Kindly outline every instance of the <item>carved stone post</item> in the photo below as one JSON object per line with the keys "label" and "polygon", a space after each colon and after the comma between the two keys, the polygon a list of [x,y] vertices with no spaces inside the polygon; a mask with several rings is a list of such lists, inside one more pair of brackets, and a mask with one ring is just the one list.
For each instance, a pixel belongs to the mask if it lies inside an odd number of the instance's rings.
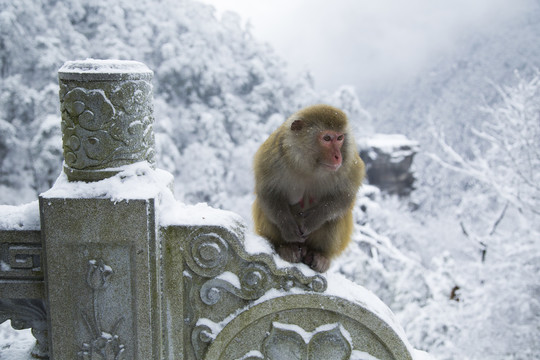
{"label": "carved stone post", "polygon": [[65,162],[64,170],[70,180],[80,180],[85,181],[100,180],[118,173],[117,167],[141,161],[148,161],[153,167],[155,163],[154,134],[152,128],[153,122],[152,87],[151,80],[154,74],[144,64],[132,61],[91,61],[68,62],[59,70],[60,96],[62,119],[63,150]]}
{"label": "carved stone post", "polygon": [[159,289],[159,260],[156,234],[155,197],[133,193],[127,198],[109,198],[90,186],[84,191],[78,191],[90,182],[105,179],[119,173],[123,166],[144,161],[154,166],[154,147],[151,72],[144,64],[130,61],[88,61],[67,62],[59,72],[64,158],[64,169],[67,179],[60,178],[53,188],[40,196],[41,229],[45,253],[45,280],[49,319],[49,343],[52,359],[159,359],[161,352],[161,335]]}

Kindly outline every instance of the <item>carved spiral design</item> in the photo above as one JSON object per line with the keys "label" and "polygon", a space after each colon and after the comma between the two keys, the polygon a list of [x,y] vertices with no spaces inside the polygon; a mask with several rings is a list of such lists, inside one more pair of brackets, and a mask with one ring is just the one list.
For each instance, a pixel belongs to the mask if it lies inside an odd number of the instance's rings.
{"label": "carved spiral design", "polygon": [[315,275],[312,279],[310,284],[309,285],[309,286],[313,291],[318,292],[324,292],[327,288],[327,281],[324,277],[319,275]]}
{"label": "carved spiral design", "polygon": [[240,277],[241,287],[243,291],[250,294],[249,298],[255,298],[261,295],[266,291],[267,291],[269,279],[272,276],[269,274],[269,270],[266,266],[259,264],[254,263],[249,265],[241,272]]}
{"label": "carved spiral design", "polygon": [[224,269],[229,259],[229,250],[227,242],[216,234],[202,234],[197,236],[191,241],[189,261],[193,271],[199,275],[207,277],[214,277],[221,273]]}
{"label": "carved spiral design", "polygon": [[295,286],[295,281],[294,277],[290,276],[286,276],[286,277],[281,278],[281,288],[286,291],[288,291]]}
{"label": "carved spiral design", "polygon": [[231,288],[227,287],[228,283],[220,281],[209,281],[204,284],[201,288],[200,293],[201,299],[205,304],[210,305],[214,305],[220,301],[221,297],[221,291],[219,287],[230,291],[231,293],[235,291]]}
{"label": "carved spiral design", "polygon": [[262,264],[252,263],[241,271],[238,278],[239,284],[235,285],[225,278],[213,278],[207,281],[201,286],[200,293],[201,300],[208,305],[214,305],[220,301],[222,296],[223,292],[227,292],[237,297],[247,300],[253,300],[260,297],[273,286],[271,275],[268,268]]}
{"label": "carved spiral design", "polygon": [[192,345],[195,351],[196,359],[202,359],[203,354],[208,344],[212,342],[215,337],[210,327],[202,324],[195,327],[191,335],[191,339]]}

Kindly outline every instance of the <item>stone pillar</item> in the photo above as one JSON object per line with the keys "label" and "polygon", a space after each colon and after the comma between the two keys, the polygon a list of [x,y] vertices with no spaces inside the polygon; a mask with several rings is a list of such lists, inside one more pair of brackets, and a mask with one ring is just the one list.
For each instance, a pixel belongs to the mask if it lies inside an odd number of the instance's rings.
{"label": "stone pillar", "polygon": [[118,167],[140,161],[148,161],[153,167],[155,163],[155,152],[153,127],[152,83],[153,72],[142,63],[131,61],[88,60],[67,62],[59,71],[60,98],[62,117],[62,132],[64,160],[64,170],[70,180],[90,181],[103,179],[119,172]]}
{"label": "stone pillar", "polygon": [[[59,72],[63,140],[65,180],[60,179],[51,190],[40,195],[41,230],[45,255],[44,264],[51,359],[159,359],[161,352],[161,332],[159,290],[159,259],[156,233],[155,198],[147,195],[130,194],[129,199],[111,198],[99,191],[92,191],[96,186],[81,192],[76,190],[93,182],[108,178],[122,171],[123,166],[145,161],[154,167],[154,147],[151,72],[144,64],[131,61],[106,61],[87,60],[66,63]],[[70,191],[62,191],[61,186],[69,187]]]}

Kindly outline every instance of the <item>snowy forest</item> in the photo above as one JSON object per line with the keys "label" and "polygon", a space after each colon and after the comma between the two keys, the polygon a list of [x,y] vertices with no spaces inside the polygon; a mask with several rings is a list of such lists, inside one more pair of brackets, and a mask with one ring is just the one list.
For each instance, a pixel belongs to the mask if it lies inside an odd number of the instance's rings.
{"label": "snowy forest", "polygon": [[[57,71],[65,61],[90,58],[138,60],[154,71],[154,104],[158,167],[174,174],[176,198],[191,205],[200,202],[239,213],[249,225],[254,182],[251,162],[258,147],[279,124],[301,107],[317,103],[329,103],[347,112],[359,145],[377,133],[400,133],[420,144],[414,161],[415,189],[409,196],[397,197],[366,183],[360,191],[354,212],[356,224],[352,244],[328,271],[340,273],[374,292],[395,312],[413,347],[427,351],[436,359],[503,360],[540,359],[540,42],[540,4],[532,2],[525,15],[506,21],[504,26],[464,38],[454,53],[433,60],[430,68],[409,81],[358,95],[353,86],[345,84],[333,93],[316,90],[310,72],[292,74],[270,46],[257,40],[237,14],[229,12],[218,17],[214,7],[190,0],[70,0],[0,0],[0,204],[18,205],[36,200],[38,194],[50,188],[61,171],[62,157]],[[0,353],[18,339],[5,324],[0,329]]]}

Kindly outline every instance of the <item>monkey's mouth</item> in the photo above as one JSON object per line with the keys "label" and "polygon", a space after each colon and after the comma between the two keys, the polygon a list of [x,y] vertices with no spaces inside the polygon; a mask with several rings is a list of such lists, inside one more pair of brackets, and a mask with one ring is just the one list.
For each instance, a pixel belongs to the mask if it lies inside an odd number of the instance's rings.
{"label": "monkey's mouth", "polygon": [[336,171],[341,167],[341,163],[337,164],[333,164],[321,163],[322,166],[331,171]]}

